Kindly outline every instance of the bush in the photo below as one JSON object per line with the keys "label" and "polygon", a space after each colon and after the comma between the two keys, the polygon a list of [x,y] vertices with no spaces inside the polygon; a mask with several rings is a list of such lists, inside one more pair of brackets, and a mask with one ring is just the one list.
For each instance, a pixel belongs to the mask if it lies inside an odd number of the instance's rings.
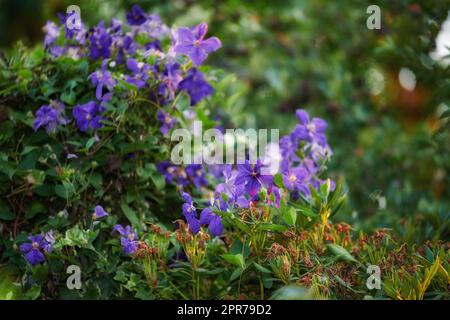
{"label": "bush", "polygon": [[[239,298],[364,298],[372,293],[366,283],[368,265],[377,265],[385,276],[383,288],[374,296],[401,299],[448,298],[448,245],[437,241],[421,246],[408,246],[386,230],[378,230],[372,235],[358,234],[346,223],[331,223],[347,197],[341,183],[326,178],[327,163],[332,153],[326,137],[327,122],[300,109],[296,111],[297,123],[291,132],[280,140],[281,170],[275,174],[263,173],[268,158],[260,158],[256,164],[220,165],[176,165],[168,161],[172,143],[168,138],[173,128],[189,128],[194,120],[201,120],[206,128],[221,128],[239,95],[234,78],[202,65],[206,58],[221,47],[219,38],[206,36],[207,26],[204,22],[193,27],[170,29],[155,15],[148,15],[135,5],[124,23],[114,18],[109,24],[102,22],[89,29],[83,25],[69,30],[66,22],[74,17],[61,16],[61,25],[48,21],[43,45],[30,50],[19,44],[11,54],[1,59],[0,160],[0,248],[3,276],[7,285],[0,287],[2,298],[22,298],[22,293],[29,299],[69,298],[101,299],[116,298],[164,299]],[[80,266],[83,283],[80,290],[72,290],[66,285],[67,269],[71,265]],[[18,290],[17,281],[24,290]]]}

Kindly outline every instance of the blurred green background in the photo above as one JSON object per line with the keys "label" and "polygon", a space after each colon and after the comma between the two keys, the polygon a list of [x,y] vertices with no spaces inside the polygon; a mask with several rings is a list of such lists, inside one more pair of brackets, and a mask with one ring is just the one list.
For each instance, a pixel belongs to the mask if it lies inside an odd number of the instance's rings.
{"label": "blurred green background", "polygon": [[[450,102],[450,69],[445,56],[450,53],[450,1],[317,1],[295,0],[287,1],[187,0],[165,1],[68,1],[2,0],[0,4],[0,48],[7,51],[18,39],[31,46],[43,40],[42,27],[48,19],[56,21],[56,12],[64,12],[69,4],[80,5],[82,19],[91,25],[103,19],[109,22],[111,16],[123,17],[133,3],[139,3],[146,11],[160,14],[167,25],[192,25],[202,21],[208,22],[210,29],[209,34],[218,36],[222,40],[223,49],[210,56],[208,63],[237,75],[239,92],[235,101],[240,111],[225,115],[224,121],[230,125],[244,127],[279,128],[282,134],[288,133],[295,123],[294,111],[298,108],[305,108],[313,115],[325,118],[329,124],[329,141],[334,153],[330,166],[331,177],[343,178],[348,189],[349,201],[340,218],[362,228],[391,227],[414,242],[423,239],[449,239],[450,185],[450,139],[448,119]],[[381,7],[381,30],[370,30],[366,27],[367,7],[375,3]]]}

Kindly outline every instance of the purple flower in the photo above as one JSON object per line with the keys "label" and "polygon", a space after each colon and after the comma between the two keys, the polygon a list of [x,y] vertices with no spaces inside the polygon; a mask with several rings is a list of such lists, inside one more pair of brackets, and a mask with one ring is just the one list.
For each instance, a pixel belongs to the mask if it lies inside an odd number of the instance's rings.
{"label": "purple flower", "polygon": [[145,33],[149,37],[155,39],[160,39],[166,36],[169,32],[169,28],[162,22],[160,17],[156,14],[152,14],[147,16],[147,20],[142,24],[138,26],[132,26],[132,33],[135,35],[139,33]]}
{"label": "purple flower", "polygon": [[97,220],[109,215],[104,209],[102,206],[98,205],[97,205],[94,210],[94,213],[92,215],[92,220]]}
{"label": "purple flower", "polygon": [[45,261],[45,257],[43,252],[51,252],[53,246],[54,240],[51,232],[45,235],[45,237],[42,235],[37,235],[27,237],[31,241],[28,243],[24,243],[20,246],[20,250],[24,256],[28,263],[34,266]]}
{"label": "purple flower", "polygon": [[214,215],[209,224],[209,229],[212,235],[215,236],[219,236],[221,235],[223,231],[222,218],[218,215]]}
{"label": "purple flower", "polygon": [[91,101],[83,105],[78,105],[74,107],[73,111],[73,115],[76,120],[77,125],[80,131],[85,132],[88,128],[97,129],[101,128],[102,126],[101,120],[103,119],[101,115],[105,109],[100,105],[95,102],[96,101]]}
{"label": "purple flower", "polygon": [[128,36],[130,35],[123,36],[119,34],[120,35],[117,35],[113,36],[112,44],[112,48],[117,51],[117,55],[116,59],[118,63],[121,63],[125,62],[125,57],[128,53],[130,55],[135,53],[137,49],[137,45],[134,41],[132,37]]}
{"label": "purple flower", "polygon": [[196,188],[200,188],[209,184],[206,178],[205,172],[202,165],[200,164],[190,164],[185,167],[185,170],[187,174],[192,180]]}
{"label": "purple flower", "polygon": [[136,231],[130,226],[129,225],[124,228],[122,225],[117,224],[113,228],[113,232],[117,232],[121,235],[120,239],[122,248],[125,254],[129,255],[133,253],[137,250],[139,241],[138,240],[138,236]]}
{"label": "purple flower", "polygon": [[165,67],[162,78],[162,82],[159,87],[159,91],[161,95],[165,96],[168,91],[169,98],[172,99],[175,97],[175,90],[177,90],[179,83],[183,80],[179,70],[179,63],[168,63]]}
{"label": "purple flower", "polygon": [[113,78],[110,72],[106,70],[107,66],[107,62],[109,62],[105,59],[102,63],[101,70],[98,70],[92,73],[89,77],[91,79],[91,83],[95,86],[96,86],[96,96],[97,100],[108,100],[110,99],[106,99],[107,95],[103,96],[103,89],[104,85],[110,92],[112,90],[117,83],[117,81],[113,79]]}
{"label": "purple flower", "polygon": [[208,26],[206,23],[202,23],[192,28],[181,27],[177,31],[175,37],[174,49],[175,53],[180,54],[188,55],[196,66],[200,66],[205,59],[207,58],[208,54],[215,51],[221,47],[221,41],[216,37],[212,37],[204,40],[204,38],[207,32]]}
{"label": "purple flower", "polygon": [[164,175],[166,182],[169,183],[173,182],[174,176],[175,171],[176,173],[176,166],[174,165],[169,161],[163,161],[157,165],[157,168],[160,173]]}
{"label": "purple flower", "polygon": [[147,16],[144,11],[143,11],[139,5],[136,4],[132,6],[131,12],[127,13],[126,18],[128,22],[128,24],[134,26],[141,25],[146,22],[147,18]]}
{"label": "purple flower", "polygon": [[196,234],[200,231],[201,225],[200,227],[200,222],[197,217],[196,209],[190,196],[190,195],[184,192],[180,192],[182,197],[185,202],[182,206],[182,211],[189,225],[189,227],[192,233]]}
{"label": "purple flower", "polygon": [[94,29],[90,37],[90,58],[94,60],[100,58],[109,58],[111,54],[110,48],[112,43],[112,37],[107,31],[104,26],[104,22],[102,20]]}
{"label": "purple flower", "polygon": [[300,140],[304,140],[311,143],[315,141],[322,146],[326,144],[326,139],[325,132],[327,125],[325,121],[319,118],[314,118],[310,121],[308,113],[304,110],[300,109],[296,111],[296,115],[300,123],[296,125],[296,126],[291,134],[291,138],[295,141]]}
{"label": "purple flower", "polygon": [[144,47],[147,52],[149,50],[162,51],[161,44],[162,43],[158,40],[154,40],[156,41],[151,41],[146,44],[145,45]]}
{"label": "purple flower", "polygon": [[111,34],[121,34],[122,30],[122,21],[118,19],[114,18],[112,18],[111,23],[109,29],[109,30]]}
{"label": "purple flower", "polygon": [[58,26],[53,22],[51,21],[47,21],[47,22],[43,29],[45,33],[44,44],[45,47],[47,48],[54,43],[55,43],[58,38],[60,34],[60,30]]}
{"label": "purple flower", "polygon": [[168,115],[170,114],[164,112],[161,110],[159,110],[157,114],[157,118],[160,123],[162,124],[160,128],[160,131],[165,135],[167,135],[169,131],[174,125],[176,122],[176,120]]}
{"label": "purple flower", "polygon": [[134,74],[131,76],[128,75],[126,78],[127,82],[132,84],[136,86],[138,90],[139,89],[145,86],[146,82],[149,78],[150,77],[149,73],[151,68],[149,65],[142,62],[139,62],[135,59],[128,59],[126,65],[127,63],[127,68]]}
{"label": "purple flower", "polygon": [[57,101],[53,101],[48,105],[44,105],[40,107],[36,113],[36,116],[33,122],[34,131],[37,131],[41,127],[45,127],[47,133],[49,134],[56,131],[57,126],[60,124],[64,125],[68,122],[64,117],[65,105],[61,102]]}
{"label": "purple flower", "polygon": [[200,224],[207,225],[208,225],[209,230],[213,236],[219,236],[221,235],[223,230],[222,221],[221,217],[218,215],[213,213],[210,208],[206,208],[202,210],[200,217]]}
{"label": "purple flower", "polygon": [[55,241],[52,229],[44,234],[44,246],[43,248],[46,253],[50,253],[53,249],[53,244],[54,246]]}
{"label": "purple flower", "polygon": [[291,191],[298,190],[304,185],[305,181],[308,177],[309,175],[306,169],[305,169],[301,167],[298,167],[294,168],[289,168],[282,173],[282,177],[285,188]]}
{"label": "purple flower", "polygon": [[251,196],[256,196],[262,185],[269,187],[273,182],[273,175],[261,175],[261,169],[264,165],[258,160],[256,164],[250,164],[247,159],[245,164],[237,165],[238,175],[235,180],[235,185],[244,185],[247,193]]}
{"label": "purple flower", "polygon": [[195,68],[189,69],[189,71],[185,79],[182,80],[179,84],[179,89],[187,91],[190,97],[191,102],[190,105],[193,106],[195,105],[204,98],[214,93],[213,87],[206,81],[202,73]]}

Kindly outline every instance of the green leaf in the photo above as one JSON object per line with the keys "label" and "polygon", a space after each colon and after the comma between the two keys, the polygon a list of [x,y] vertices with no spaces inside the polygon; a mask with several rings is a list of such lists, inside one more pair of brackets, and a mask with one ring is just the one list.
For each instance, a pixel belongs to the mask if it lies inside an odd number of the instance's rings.
{"label": "green leaf", "polygon": [[258,270],[263,273],[273,273],[268,269],[255,262],[254,263],[254,264],[257,270]]}
{"label": "green leaf", "polygon": [[10,179],[12,178],[15,172],[15,169],[7,162],[0,159],[0,172],[3,173]]}
{"label": "green leaf", "polygon": [[296,208],[302,215],[312,218],[316,218],[318,215],[310,208],[299,204],[293,203],[292,202],[292,206]]}
{"label": "green leaf", "polygon": [[121,204],[121,208],[123,212],[128,219],[132,225],[139,228],[140,226],[139,218],[138,217],[135,211],[125,204]]}
{"label": "green leaf", "polygon": [[31,219],[39,213],[44,213],[48,210],[46,206],[39,202],[33,202],[31,206],[27,211],[25,215],[26,220],[27,219]]}
{"label": "green leaf", "polygon": [[75,188],[72,183],[65,181],[64,182],[63,180],[62,185],[56,185],[55,188],[55,193],[60,197],[64,199],[69,199],[75,192]]}
{"label": "green leaf", "polygon": [[276,173],[278,174],[275,174],[274,179],[274,183],[275,183],[277,187],[282,188],[284,188],[284,184],[283,182],[282,175],[280,173]]}
{"label": "green leaf", "polygon": [[26,296],[30,299],[32,300],[36,300],[40,295],[41,291],[41,286],[39,285],[34,285],[26,292]]}
{"label": "green leaf", "polygon": [[289,207],[285,212],[283,217],[285,222],[290,226],[295,226],[295,225],[297,218],[297,213],[294,207]]}
{"label": "green leaf", "polygon": [[346,249],[339,245],[335,244],[327,244],[328,249],[335,255],[337,256],[337,258],[341,259],[348,262],[357,262],[357,261]]}
{"label": "green leaf", "polygon": [[11,212],[9,206],[6,201],[2,200],[0,200],[0,220],[4,220],[8,221],[16,219],[14,213]]}
{"label": "green leaf", "polygon": [[223,253],[222,258],[234,265],[243,269],[245,268],[245,264],[243,255],[240,253],[238,254],[224,254]]}
{"label": "green leaf", "polygon": [[261,224],[257,226],[257,229],[260,230],[267,231],[282,232],[286,231],[288,229],[286,226],[275,224]]}

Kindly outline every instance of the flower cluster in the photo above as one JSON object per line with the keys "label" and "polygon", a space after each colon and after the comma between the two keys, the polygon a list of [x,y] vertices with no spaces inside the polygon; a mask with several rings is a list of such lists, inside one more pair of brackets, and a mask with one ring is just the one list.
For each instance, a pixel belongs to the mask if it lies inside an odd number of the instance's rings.
{"label": "flower cluster", "polygon": [[[214,189],[214,197],[209,206],[203,210],[199,219],[190,197],[185,193],[181,193],[184,200],[183,213],[193,233],[198,233],[202,225],[208,225],[210,232],[214,235],[220,235],[222,231],[222,222],[220,216],[214,212],[248,208],[261,201],[268,205],[279,207],[281,198],[289,196],[294,200],[302,196],[306,198],[310,196],[310,188],[319,188],[325,181],[318,177],[323,170],[323,165],[331,155],[331,150],[327,143],[325,132],[326,128],[326,122],[318,118],[309,119],[308,113],[304,110],[297,110],[296,114],[299,122],[290,134],[281,138],[280,145],[281,166],[279,172],[282,182],[275,183],[275,178],[273,174],[267,174],[265,168],[270,165],[269,158],[259,159],[252,165],[248,160],[243,164],[239,164],[234,167],[230,165],[215,165],[207,168],[215,177],[219,176],[219,182]],[[168,161],[159,165],[160,172],[164,174],[168,182],[175,182],[181,188],[187,185],[184,181],[188,181],[187,176],[191,177],[197,190],[201,185],[208,185],[205,170],[202,165],[189,165],[184,169],[179,166],[173,166]],[[264,198],[260,199],[260,192],[265,189]],[[330,181],[330,188],[334,189],[334,183]],[[195,167],[196,174],[191,171]]]}
{"label": "flower cluster", "polygon": [[[164,106],[169,104],[180,92],[186,92],[190,98],[190,105],[195,106],[202,100],[214,93],[214,89],[207,81],[205,76],[198,68],[206,59],[208,55],[221,47],[221,41],[215,37],[205,38],[208,27],[205,22],[191,28],[183,27],[172,30],[162,23],[158,16],[145,13],[138,5],[134,5],[126,17],[127,26],[117,19],[113,19],[109,25],[102,21],[92,28],[88,28],[81,22],[77,29],[66,28],[65,23],[71,17],[60,14],[60,21],[64,28],[49,20],[44,28],[45,33],[44,46],[55,58],[63,56],[79,59],[87,57],[94,66],[101,65],[91,73],[89,77],[91,84],[95,89],[95,94],[92,99],[81,101],[71,110],[79,131],[83,132],[102,128],[107,117],[105,104],[111,101],[116,94],[121,94],[125,91],[148,91],[147,95],[157,103]],[[56,131],[57,127],[69,123],[63,116],[64,106],[61,102],[59,107],[44,105],[37,111],[34,125],[35,131],[44,126],[48,133]],[[171,114],[172,108],[156,112],[156,118],[161,124],[160,130],[165,136],[177,122]],[[162,40],[170,36],[171,46],[165,51],[161,47]]]}
{"label": "flower cluster", "polygon": [[201,164],[191,164],[184,167],[172,164],[170,161],[164,161],[158,164],[158,169],[161,174],[163,174],[167,183],[174,183],[181,189],[188,186],[192,184],[198,189],[209,184],[208,180],[206,178],[206,171]]}

